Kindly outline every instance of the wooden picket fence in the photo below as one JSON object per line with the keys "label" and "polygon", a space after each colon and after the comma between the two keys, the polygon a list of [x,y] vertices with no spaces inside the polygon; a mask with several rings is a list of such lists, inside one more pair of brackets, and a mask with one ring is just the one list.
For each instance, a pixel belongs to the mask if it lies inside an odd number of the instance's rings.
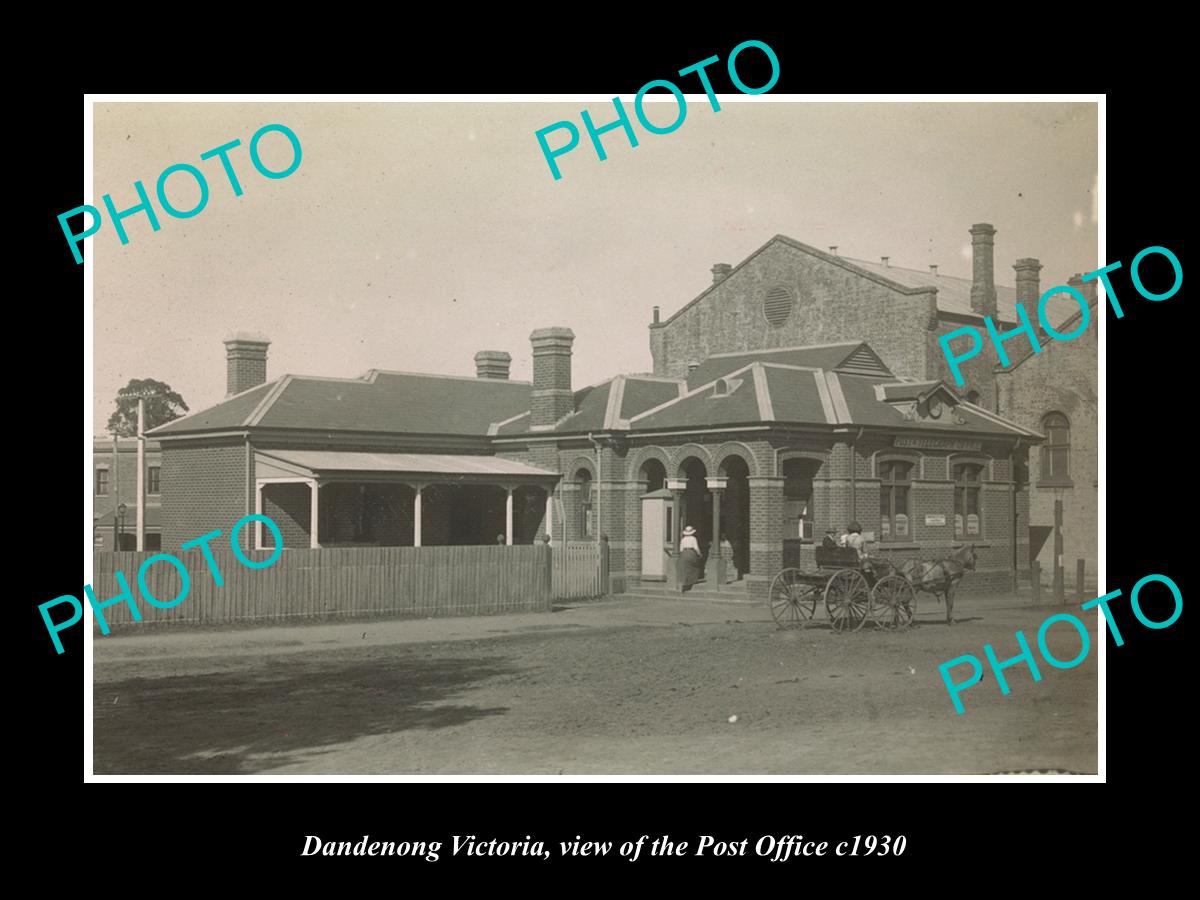
{"label": "wooden picket fence", "polygon": [[566,542],[566,546],[555,544],[553,550],[552,575],[552,596],[556,599],[576,599],[597,597],[606,593],[603,582],[602,564],[603,552],[601,545],[595,542]]}
{"label": "wooden picket fence", "polygon": [[[92,587],[98,604],[121,593],[115,573],[123,573],[144,622],[188,625],[280,621],[308,618],[379,616],[415,617],[487,614],[550,610],[556,577],[569,591],[584,590],[584,581],[576,574],[585,551],[568,549],[562,566],[551,565],[559,551],[540,544],[524,546],[382,547],[287,549],[269,568],[248,569],[228,547],[211,551],[225,584],[216,586],[201,550],[175,552],[189,573],[190,591],[180,603],[165,610],[148,604],[139,590],[138,571],[153,552],[111,552],[95,554]],[[181,577],[173,564],[160,560],[145,570],[145,588],[161,602],[170,602],[181,590]],[[135,623],[128,604],[120,602],[102,610],[111,628]],[[255,560],[269,559],[270,551],[254,551],[246,555]]]}

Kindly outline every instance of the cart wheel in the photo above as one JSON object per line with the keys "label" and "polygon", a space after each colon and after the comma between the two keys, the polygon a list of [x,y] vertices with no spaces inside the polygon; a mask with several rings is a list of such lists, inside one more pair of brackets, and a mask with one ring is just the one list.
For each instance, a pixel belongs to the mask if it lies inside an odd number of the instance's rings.
{"label": "cart wheel", "polygon": [[834,574],[828,581],[824,594],[825,605],[835,631],[841,633],[857,630],[868,617],[871,609],[871,596],[867,581],[860,572],[850,569],[843,569]]}
{"label": "cart wheel", "polygon": [[816,605],[816,587],[801,580],[801,570],[794,568],[787,568],[778,573],[772,581],[769,592],[769,602],[773,617],[781,629],[805,625],[814,616]]}
{"label": "cart wheel", "polygon": [[901,575],[893,574],[881,578],[875,585],[871,592],[871,616],[880,627],[890,630],[901,630],[911,626],[914,617],[915,593],[910,582]]}

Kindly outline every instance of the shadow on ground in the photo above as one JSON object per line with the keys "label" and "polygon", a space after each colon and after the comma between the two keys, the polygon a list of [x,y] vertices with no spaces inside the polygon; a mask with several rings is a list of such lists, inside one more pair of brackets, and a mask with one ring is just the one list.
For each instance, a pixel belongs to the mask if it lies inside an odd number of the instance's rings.
{"label": "shadow on ground", "polygon": [[104,683],[94,688],[94,771],[98,774],[248,774],[290,763],[322,747],[369,735],[448,727],[507,712],[507,707],[483,708],[466,705],[448,705],[443,702],[485,680],[520,671],[506,659],[411,658],[397,655],[371,656],[348,661],[344,651],[265,658],[248,670],[132,679]]}

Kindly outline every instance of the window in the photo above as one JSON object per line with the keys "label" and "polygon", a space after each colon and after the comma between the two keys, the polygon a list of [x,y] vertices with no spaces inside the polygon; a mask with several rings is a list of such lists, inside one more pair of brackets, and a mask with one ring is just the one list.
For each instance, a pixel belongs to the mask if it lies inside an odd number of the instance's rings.
{"label": "window", "polygon": [[95,494],[98,496],[107,496],[109,492],[109,470],[106,468],[97,468],[95,471]]}
{"label": "window", "polygon": [[578,532],[580,539],[589,539],[593,537],[593,505],[592,482],[590,471],[581,468],[575,476],[579,487],[579,509]]}
{"label": "window", "polygon": [[968,402],[975,405],[980,405],[981,395],[979,391],[975,390],[970,390],[966,396],[967,403]]}
{"label": "window", "polygon": [[161,466],[148,466],[147,471],[146,490],[148,494],[160,494],[161,470]]}
{"label": "window", "polygon": [[980,495],[983,467],[979,464],[961,464],[953,466],[953,475],[955,487],[955,538],[981,536],[981,518]]}
{"label": "window", "polygon": [[881,540],[886,541],[905,541],[911,538],[909,500],[913,463],[904,461],[880,461],[878,466],[881,483],[880,505],[881,519]]}
{"label": "window", "polygon": [[1070,456],[1070,428],[1068,419],[1062,413],[1052,412],[1043,417],[1041,428],[1046,437],[1041,453],[1041,481],[1070,484],[1069,460]]}

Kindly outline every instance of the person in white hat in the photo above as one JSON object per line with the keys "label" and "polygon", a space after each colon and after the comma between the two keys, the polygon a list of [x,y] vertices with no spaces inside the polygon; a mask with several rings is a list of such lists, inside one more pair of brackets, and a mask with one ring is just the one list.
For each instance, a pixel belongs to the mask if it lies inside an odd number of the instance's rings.
{"label": "person in white hat", "polygon": [[693,526],[688,526],[683,529],[680,547],[681,552],[687,549],[692,549],[699,555],[701,551],[696,536],[696,530]]}
{"label": "person in white hat", "polygon": [[703,562],[695,528],[689,525],[683,529],[680,545],[680,555],[685,566],[682,590],[687,591],[702,578]]}

